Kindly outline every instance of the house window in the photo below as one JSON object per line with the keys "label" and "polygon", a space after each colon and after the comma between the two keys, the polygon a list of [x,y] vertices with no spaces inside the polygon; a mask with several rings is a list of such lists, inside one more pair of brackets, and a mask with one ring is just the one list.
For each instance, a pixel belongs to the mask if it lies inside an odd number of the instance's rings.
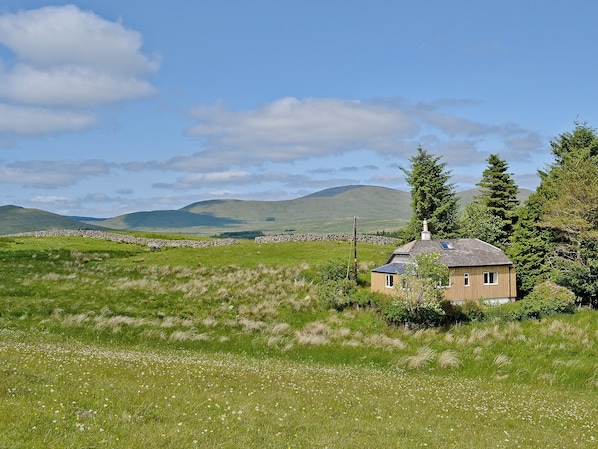
{"label": "house window", "polygon": [[465,287],[469,287],[470,285],[470,278],[469,273],[464,273],[464,285]]}
{"label": "house window", "polygon": [[386,274],[386,287],[389,288],[393,288],[394,284],[394,276],[391,274]]}
{"label": "house window", "polygon": [[498,272],[484,272],[484,285],[494,285],[498,284]]}
{"label": "house window", "polygon": [[442,249],[446,250],[450,249],[454,249],[454,248],[450,242],[444,241],[439,242],[439,243]]}

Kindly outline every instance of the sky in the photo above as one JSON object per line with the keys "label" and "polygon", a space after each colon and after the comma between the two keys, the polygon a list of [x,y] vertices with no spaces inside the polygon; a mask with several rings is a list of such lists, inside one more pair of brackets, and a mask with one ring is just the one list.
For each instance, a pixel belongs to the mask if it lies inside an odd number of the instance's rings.
{"label": "sky", "polygon": [[540,183],[536,172],[553,161],[549,141],[573,129],[577,121],[598,128],[598,3],[592,1],[478,0],[300,0],[136,0],[54,1],[4,0],[0,5],[0,204],[42,209],[64,215],[108,217],[145,210],[178,209],[194,202],[211,199],[280,200],[297,198],[332,186],[373,185],[409,191],[403,171],[420,146],[446,164],[458,191],[474,188],[493,153],[506,160],[518,187],[533,189]]}

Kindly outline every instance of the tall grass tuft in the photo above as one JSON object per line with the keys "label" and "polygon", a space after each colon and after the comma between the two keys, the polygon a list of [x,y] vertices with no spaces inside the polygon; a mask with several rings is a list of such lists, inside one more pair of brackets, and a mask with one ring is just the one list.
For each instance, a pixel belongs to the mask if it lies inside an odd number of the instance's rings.
{"label": "tall grass tuft", "polygon": [[324,345],[330,342],[328,335],[331,330],[325,323],[319,322],[313,322],[305,325],[301,331],[296,332],[296,338],[299,344],[306,345]]}
{"label": "tall grass tuft", "polygon": [[432,349],[429,346],[419,347],[416,354],[411,356],[407,356],[401,359],[400,363],[408,368],[408,369],[417,370],[421,369],[432,362],[433,362],[436,356],[436,351]]}
{"label": "tall grass tuft", "polygon": [[438,357],[437,364],[438,368],[442,369],[453,368],[458,368],[462,366],[462,363],[457,354],[457,353],[451,350],[444,350]]}

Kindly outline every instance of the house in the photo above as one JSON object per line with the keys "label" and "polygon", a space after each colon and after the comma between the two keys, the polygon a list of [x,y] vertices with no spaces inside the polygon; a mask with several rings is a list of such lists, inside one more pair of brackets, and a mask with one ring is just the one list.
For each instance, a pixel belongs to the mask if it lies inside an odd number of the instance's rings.
{"label": "house", "polygon": [[472,300],[482,300],[487,303],[498,304],[516,300],[516,280],[514,266],[501,249],[478,239],[449,239],[433,240],[425,219],[421,240],[415,240],[394,250],[384,265],[372,270],[371,275],[371,290],[375,292],[390,293],[396,288],[401,288],[400,278],[406,271],[407,266],[415,261],[415,257],[423,253],[437,252],[441,256],[439,263],[445,264],[449,269],[449,286],[443,286],[446,299],[457,304]]}

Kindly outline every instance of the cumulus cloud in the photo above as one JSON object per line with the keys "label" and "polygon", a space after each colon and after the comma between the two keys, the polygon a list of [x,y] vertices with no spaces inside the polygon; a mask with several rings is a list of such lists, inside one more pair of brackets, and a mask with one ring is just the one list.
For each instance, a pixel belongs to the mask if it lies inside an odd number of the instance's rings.
{"label": "cumulus cloud", "polygon": [[196,173],[187,175],[181,178],[176,182],[172,184],[162,183],[155,184],[154,187],[163,188],[170,188],[183,189],[196,188],[208,185],[221,185],[244,184],[253,179],[254,175],[250,171],[236,170],[228,170],[230,171],[203,173]]}
{"label": "cumulus cloud", "polygon": [[84,66],[59,66],[41,70],[22,64],[17,64],[12,71],[4,76],[0,75],[0,96],[12,101],[29,104],[37,104],[56,107],[89,107],[126,100],[134,100],[151,94],[154,90],[150,84],[146,81],[130,77],[123,77],[104,71],[97,70]]}
{"label": "cumulus cloud", "polygon": [[241,148],[250,153],[254,160],[289,161],[327,154],[338,154],[349,151],[365,148],[393,147],[396,140],[413,137],[417,133],[418,126],[408,115],[397,109],[354,101],[335,99],[300,99],[288,97],[279,99],[256,109],[240,112],[226,110],[221,104],[197,107],[191,114],[199,122],[187,131],[187,135],[203,137],[211,144],[217,147],[234,151]]}
{"label": "cumulus cloud", "polygon": [[[499,153],[502,157],[523,159],[542,149],[542,141],[535,133],[510,123],[498,124],[483,123],[447,113],[442,109],[456,106],[460,108],[478,104],[473,101],[440,101],[411,104],[403,100],[365,102],[334,99],[309,99],[283,98],[257,108],[243,111],[229,110],[221,104],[199,106],[192,112],[197,124],[186,131],[189,136],[197,137],[200,149],[194,153],[180,154],[165,160],[134,161],[121,165],[126,171],[137,172],[151,170],[185,173],[173,181],[153,184],[154,188],[190,190],[221,189],[216,191],[230,190],[231,186],[281,185],[288,187],[316,188],[351,183],[373,182],[386,184],[405,183],[397,166],[406,166],[419,145],[442,158],[454,174],[456,182],[463,181],[469,173],[480,171],[490,153]],[[386,162],[392,169],[390,173],[371,173],[380,170],[371,161]],[[294,177],[288,174],[292,164],[310,176]],[[345,178],[348,173],[353,179]]]}
{"label": "cumulus cloud", "polygon": [[9,105],[0,103],[0,134],[9,134],[36,135],[50,133],[57,131],[76,131],[85,129],[95,124],[96,120],[95,116],[89,113],[83,112],[59,110],[54,110],[46,108],[14,105]]}
{"label": "cumulus cloud", "polygon": [[[143,77],[159,69],[158,58],[149,58],[141,53],[142,39],[138,32],[124,27],[121,23],[108,21],[89,11],[84,11],[73,5],[61,6],[52,6],[9,14],[0,15],[0,44],[13,53],[14,57],[0,65],[0,98],[8,102],[1,106],[4,110],[17,107],[18,117],[30,117],[31,127],[26,127],[27,120],[14,120],[0,124],[0,132],[20,134],[35,134],[62,131],[71,131],[93,126],[95,119],[86,109],[116,102],[139,99],[152,94],[156,89]],[[57,115],[46,128],[40,127],[40,115]]]}
{"label": "cumulus cloud", "polygon": [[47,204],[54,204],[63,203],[61,204],[71,203],[71,199],[67,197],[56,195],[40,195],[32,198],[31,201],[36,203]]}
{"label": "cumulus cloud", "polygon": [[484,161],[490,151],[486,145],[491,139],[501,152],[519,151],[529,154],[541,148],[541,141],[536,134],[509,123],[495,125],[464,118],[443,110],[455,106],[463,107],[478,104],[474,101],[441,101],[411,104],[402,99],[377,100],[370,102],[313,98],[301,99],[286,97],[254,109],[239,112],[226,109],[222,104],[200,105],[191,112],[197,123],[186,131],[189,136],[200,137],[204,150],[155,163],[153,168],[199,172],[222,171],[234,166],[259,166],[266,162],[285,163],[364,150],[403,160],[407,159],[420,144],[430,151],[447,157],[446,161],[456,165],[465,166]]}
{"label": "cumulus cloud", "polygon": [[4,165],[0,165],[0,183],[28,185],[31,186],[45,188],[53,188],[72,185],[82,179],[92,176],[104,175],[108,174],[114,165],[106,162],[97,160],[81,161],[60,161],[37,160],[33,161],[25,161],[15,162]]}
{"label": "cumulus cloud", "polygon": [[57,64],[77,64],[104,69],[108,69],[125,74],[136,74],[157,69],[157,62],[150,60],[139,53],[142,42],[141,36],[137,31],[126,29],[121,23],[109,22],[89,11],[82,11],[74,5],[52,6],[0,16],[0,42],[17,54],[22,61],[37,67],[51,67]]}

